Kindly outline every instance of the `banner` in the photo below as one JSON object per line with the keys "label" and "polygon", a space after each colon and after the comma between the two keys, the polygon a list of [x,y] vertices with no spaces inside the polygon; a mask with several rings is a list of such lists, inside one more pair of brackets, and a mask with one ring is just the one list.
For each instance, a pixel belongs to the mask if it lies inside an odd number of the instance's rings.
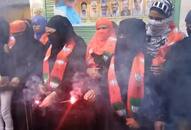
{"label": "banner", "polygon": [[147,17],[150,8],[152,3],[155,0],[56,0],[55,4],[54,15],[58,14],[60,15],[67,16],[73,25],[88,25],[95,24],[96,20],[100,17],[107,17],[113,21],[118,22],[125,18],[132,17],[137,17],[142,18]]}
{"label": "banner", "polygon": [[30,4],[30,9],[31,15],[32,17],[36,15],[35,14],[37,11],[42,12],[43,12],[44,5],[43,1],[44,2],[43,0],[29,0]]}

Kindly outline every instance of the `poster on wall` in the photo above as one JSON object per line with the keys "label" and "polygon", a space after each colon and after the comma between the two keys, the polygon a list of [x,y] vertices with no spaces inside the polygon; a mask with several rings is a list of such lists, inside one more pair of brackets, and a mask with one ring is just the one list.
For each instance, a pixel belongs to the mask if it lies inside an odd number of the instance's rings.
{"label": "poster on wall", "polygon": [[132,17],[137,17],[142,18],[147,16],[149,12],[149,8],[151,7],[152,3],[155,0],[56,0],[55,5],[54,14],[57,15],[57,14],[62,15],[68,17],[68,18],[73,25],[94,25],[97,19],[101,17],[106,17],[112,20],[113,21],[118,22],[123,19],[125,18]]}
{"label": "poster on wall", "polygon": [[30,12],[32,17],[36,15],[34,14],[38,11],[39,13],[40,11],[42,15],[43,9],[43,0],[29,0],[30,6]]}

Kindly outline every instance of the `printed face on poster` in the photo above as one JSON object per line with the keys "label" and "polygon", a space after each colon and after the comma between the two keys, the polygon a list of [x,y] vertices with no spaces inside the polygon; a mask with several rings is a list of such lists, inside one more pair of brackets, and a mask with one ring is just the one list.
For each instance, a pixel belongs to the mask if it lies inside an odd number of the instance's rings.
{"label": "printed face on poster", "polygon": [[149,8],[151,7],[152,3],[154,0],[56,0],[54,14],[57,14],[62,15],[68,17],[72,24],[75,25],[95,25],[96,20],[101,17],[107,17],[113,21],[118,22],[123,19],[125,18],[132,17],[138,17],[142,18],[143,17],[147,17],[147,16],[149,12]]}

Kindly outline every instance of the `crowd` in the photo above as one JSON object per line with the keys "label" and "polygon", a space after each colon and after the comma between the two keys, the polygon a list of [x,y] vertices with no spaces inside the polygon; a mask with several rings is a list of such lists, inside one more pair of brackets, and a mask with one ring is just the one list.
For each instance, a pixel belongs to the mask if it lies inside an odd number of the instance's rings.
{"label": "crowd", "polygon": [[96,22],[96,31],[87,45],[84,40],[76,34],[68,18],[60,15],[53,16],[49,21],[39,14],[30,20],[26,19],[16,20],[10,23],[3,18],[0,18],[0,130],[191,130],[191,98],[190,94],[191,74],[191,11],[189,11],[185,19],[187,31],[187,35],[181,32],[176,26],[173,21],[173,3],[169,0],[157,0],[152,3],[149,13],[147,25],[142,19],[134,18],[123,19],[118,25],[106,18],[99,18]]}

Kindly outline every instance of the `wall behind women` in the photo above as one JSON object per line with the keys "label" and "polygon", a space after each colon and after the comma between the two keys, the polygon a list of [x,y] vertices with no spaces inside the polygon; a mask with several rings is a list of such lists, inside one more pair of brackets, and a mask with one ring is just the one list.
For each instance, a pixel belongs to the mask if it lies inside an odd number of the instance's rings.
{"label": "wall behind women", "polygon": [[18,19],[29,19],[30,17],[30,9],[29,0],[0,0],[0,9],[1,11],[0,16],[2,16],[6,18],[7,20],[12,21]]}
{"label": "wall behind women", "polygon": [[1,10],[0,16],[4,17],[5,18],[10,21],[12,21],[18,19],[26,19],[30,18],[30,8],[29,1],[27,0],[0,0],[0,12]]}

